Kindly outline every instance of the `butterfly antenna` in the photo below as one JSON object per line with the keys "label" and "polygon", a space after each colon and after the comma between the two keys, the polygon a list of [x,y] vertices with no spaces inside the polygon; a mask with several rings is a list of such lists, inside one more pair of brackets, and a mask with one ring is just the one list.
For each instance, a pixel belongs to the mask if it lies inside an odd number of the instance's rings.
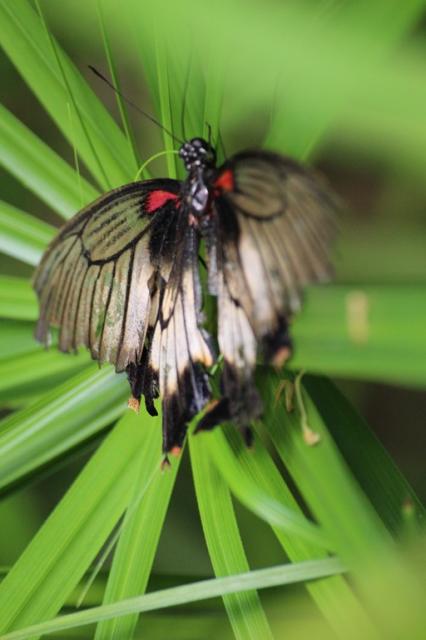
{"label": "butterfly antenna", "polygon": [[223,157],[226,161],[227,157],[222,135],[220,129],[218,130],[218,134],[217,145],[218,149],[221,148],[223,156]]}
{"label": "butterfly antenna", "polygon": [[208,131],[208,143],[209,147],[211,147],[212,133],[212,129],[211,125],[207,122],[205,123]]}
{"label": "butterfly antenna", "polygon": [[166,133],[174,140],[180,144],[183,144],[183,140],[182,140],[177,137],[157,120],[129,99],[112,84],[104,75],[91,65],[88,65],[89,69],[97,76],[102,80],[116,93],[121,97],[133,108],[159,127]]}

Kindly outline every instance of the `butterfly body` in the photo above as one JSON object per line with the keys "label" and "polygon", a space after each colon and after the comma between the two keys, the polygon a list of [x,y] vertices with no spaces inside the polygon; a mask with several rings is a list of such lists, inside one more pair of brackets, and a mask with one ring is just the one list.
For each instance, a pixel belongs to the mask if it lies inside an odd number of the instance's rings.
{"label": "butterfly body", "polygon": [[180,149],[179,154],[184,162],[188,175],[182,186],[183,196],[183,201],[189,214],[189,223],[194,227],[203,226],[203,219],[208,211],[211,200],[211,192],[212,178],[215,172],[216,155],[209,143],[200,138],[196,138],[188,142],[184,143]]}
{"label": "butterfly body", "polygon": [[[94,359],[113,363],[118,371],[126,371],[132,392],[132,406],[136,408],[142,395],[149,414],[156,415],[154,400],[160,395],[162,403],[164,453],[182,446],[188,422],[212,399],[207,372],[220,352],[223,358],[221,398],[212,403],[197,428],[206,430],[230,418],[247,434],[250,421],[262,414],[262,405],[252,379],[258,356],[278,365],[291,353],[287,321],[300,306],[302,290],[307,283],[325,280],[330,276],[330,251],[335,229],[335,199],[311,173],[288,158],[266,151],[241,152],[216,169],[216,154],[208,142],[197,137],[182,146],[179,152],[188,174],[184,181],[159,179],[130,183],[102,196],[66,223],[45,253],[33,280],[41,305],[36,337],[48,344],[50,326],[60,326],[59,347],[64,351],[74,351],[81,345],[88,347]],[[203,237],[206,245],[209,292],[218,299],[217,346],[204,329],[198,263],[199,244]]]}

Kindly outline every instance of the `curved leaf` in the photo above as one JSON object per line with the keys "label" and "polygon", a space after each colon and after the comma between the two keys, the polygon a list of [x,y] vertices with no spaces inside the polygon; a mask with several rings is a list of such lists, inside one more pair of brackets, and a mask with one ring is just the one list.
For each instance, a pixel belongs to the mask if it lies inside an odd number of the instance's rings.
{"label": "curved leaf", "polygon": [[52,239],[55,232],[51,226],[32,216],[3,201],[0,201],[0,251],[29,264],[34,265],[38,264],[40,258],[49,241]]}
{"label": "curved leaf", "polygon": [[73,170],[70,166],[5,108],[0,103],[0,134],[2,142],[0,149],[0,163],[55,211],[63,217],[68,218],[75,214],[85,204],[95,199],[98,194],[96,190]]}
{"label": "curved leaf", "polygon": [[[202,439],[192,436],[189,441],[190,447],[192,470],[201,520],[210,558],[217,578],[239,572],[248,571],[249,567],[242,543],[229,490],[221,475],[215,467],[203,445]],[[247,591],[239,594],[228,595],[223,598],[225,607],[236,638],[243,639],[273,638],[268,622],[256,591]]]}
{"label": "curved leaf", "polygon": [[[152,458],[152,449],[141,428],[139,418],[129,412],[117,425],[88,463],[59,504],[43,525],[0,586],[0,609],[2,613],[0,624],[0,633],[54,615],[60,609],[70,592],[77,584],[99,551],[128,504],[137,476],[138,467],[146,457]],[[159,444],[160,433],[158,429],[154,429]],[[160,458],[157,452],[157,462],[159,466]]]}
{"label": "curved leaf", "polygon": [[[28,84],[71,144],[77,148],[86,165],[104,189],[123,184],[132,180],[137,168],[125,137],[112,118],[70,60],[57,43],[53,45],[40,19],[27,0],[22,0],[19,5],[11,0],[4,0],[0,7],[0,16],[2,23],[1,39],[3,47]],[[64,115],[71,100],[70,116]],[[62,68],[59,68],[55,53],[57,54]],[[62,69],[65,76],[66,83],[62,74]],[[74,108],[76,104],[77,114]]]}
{"label": "curved leaf", "polygon": [[99,621],[140,612],[149,611],[225,595],[236,593],[247,590],[266,588],[314,579],[342,572],[344,569],[338,560],[330,558],[289,565],[283,565],[222,578],[197,582],[189,585],[185,585],[98,607],[81,612],[67,615],[48,622],[42,623],[4,635],[3,640],[24,640],[35,635],[60,631],[94,623]]}
{"label": "curved leaf", "polygon": [[0,421],[0,487],[4,487],[51,460],[97,432],[118,418],[125,410],[125,399],[128,394],[124,381],[109,368],[98,370],[92,366],[46,394],[33,404]]}

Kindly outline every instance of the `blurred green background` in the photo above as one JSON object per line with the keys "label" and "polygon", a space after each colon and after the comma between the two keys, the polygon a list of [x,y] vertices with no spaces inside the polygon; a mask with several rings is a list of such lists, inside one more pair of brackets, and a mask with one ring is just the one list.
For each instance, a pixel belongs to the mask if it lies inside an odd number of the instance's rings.
{"label": "blurred green background", "polygon": [[[296,155],[321,171],[346,204],[336,256],[336,282],[346,285],[424,286],[426,269],[426,40],[426,13],[418,1],[404,12],[401,2],[232,2],[110,2],[101,3],[122,91],[145,111],[158,114],[158,103],[150,90],[152,66],[143,64],[159,32],[173,64],[179,65],[189,51],[205,75],[206,87],[223,87],[219,95],[213,89],[206,100],[221,102],[220,121],[210,123],[220,132],[228,155],[239,149],[262,145]],[[426,500],[426,407],[424,386],[362,379],[362,374],[334,379],[369,424],[421,499]],[[98,435],[29,478],[21,479],[0,504],[0,565],[11,567],[100,441]],[[185,452],[156,557],[152,580],[153,588],[213,573],[200,525],[188,456]],[[87,69],[90,64],[109,74],[95,2],[75,0],[40,2],[49,28],[111,114],[120,123],[115,95]],[[74,151],[6,55],[0,55],[3,105],[73,167]],[[197,638],[231,634],[221,607],[209,602],[168,614],[149,614],[149,637]],[[311,623],[316,637],[330,636],[302,588],[294,587],[283,592],[277,590],[264,599],[269,615],[278,619],[283,636],[298,637],[299,624],[308,638]],[[236,501],[235,507],[251,568],[280,563],[283,552],[268,526]],[[5,168],[0,169],[1,199],[52,224],[61,224],[59,216]],[[142,161],[164,147],[161,132],[130,108],[129,117]],[[1,253],[0,270],[3,274],[28,277],[33,267]],[[190,112],[198,91],[194,80],[194,91],[184,108],[188,134],[199,135],[200,114]],[[404,318],[404,335],[398,336],[398,350],[410,336],[411,317],[405,317],[403,307],[394,312]],[[169,166],[159,160],[149,167],[153,175],[165,175]],[[2,344],[7,344],[6,320],[1,321],[4,331]],[[91,173],[81,164],[82,175],[89,178]],[[281,615],[283,605],[291,612],[287,618]],[[399,379],[397,371],[387,379]]]}

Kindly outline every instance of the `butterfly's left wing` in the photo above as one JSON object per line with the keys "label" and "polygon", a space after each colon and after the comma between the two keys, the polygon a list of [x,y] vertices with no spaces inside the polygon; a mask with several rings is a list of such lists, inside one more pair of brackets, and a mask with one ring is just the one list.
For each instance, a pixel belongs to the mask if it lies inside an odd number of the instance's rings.
{"label": "butterfly's left wing", "polygon": [[45,252],[33,278],[34,287],[39,299],[40,311],[36,334],[38,341],[48,344],[50,326],[59,327],[59,347],[64,352],[74,351],[82,344],[89,349],[93,359],[114,364],[118,372],[124,370],[128,364],[137,361],[141,353],[151,312],[150,286],[159,263],[168,257],[162,247],[169,244],[168,237],[173,235],[177,220],[180,183],[173,180],[152,180],[127,184],[103,195],[64,224]]}
{"label": "butterfly's left wing", "polygon": [[208,243],[210,290],[218,295],[218,338],[220,350],[224,358],[224,370],[222,380],[224,399],[200,424],[200,428],[207,428],[227,417],[234,417],[243,427],[261,413],[261,403],[252,381],[258,345],[267,361],[280,365],[289,356],[291,347],[288,332],[288,318],[300,308],[303,289],[309,283],[326,281],[331,275],[330,251],[336,228],[336,201],[318,178],[290,159],[268,152],[244,152],[233,157],[219,170],[215,180]]}
{"label": "butterfly's left wing", "polygon": [[34,286],[39,298],[40,312],[36,335],[43,343],[48,343],[50,326],[59,327],[59,347],[64,351],[74,351],[81,345],[87,346],[95,360],[112,363],[118,372],[127,370],[135,405],[144,393],[148,411],[155,413],[153,399],[160,394],[163,405],[163,430],[165,451],[181,445],[187,422],[207,402],[209,391],[203,365],[209,366],[212,362],[210,349],[201,325],[198,273],[198,237],[190,226],[180,199],[180,183],[172,180],[152,180],[128,184],[104,195],[67,222],[47,249],[34,275]]}

